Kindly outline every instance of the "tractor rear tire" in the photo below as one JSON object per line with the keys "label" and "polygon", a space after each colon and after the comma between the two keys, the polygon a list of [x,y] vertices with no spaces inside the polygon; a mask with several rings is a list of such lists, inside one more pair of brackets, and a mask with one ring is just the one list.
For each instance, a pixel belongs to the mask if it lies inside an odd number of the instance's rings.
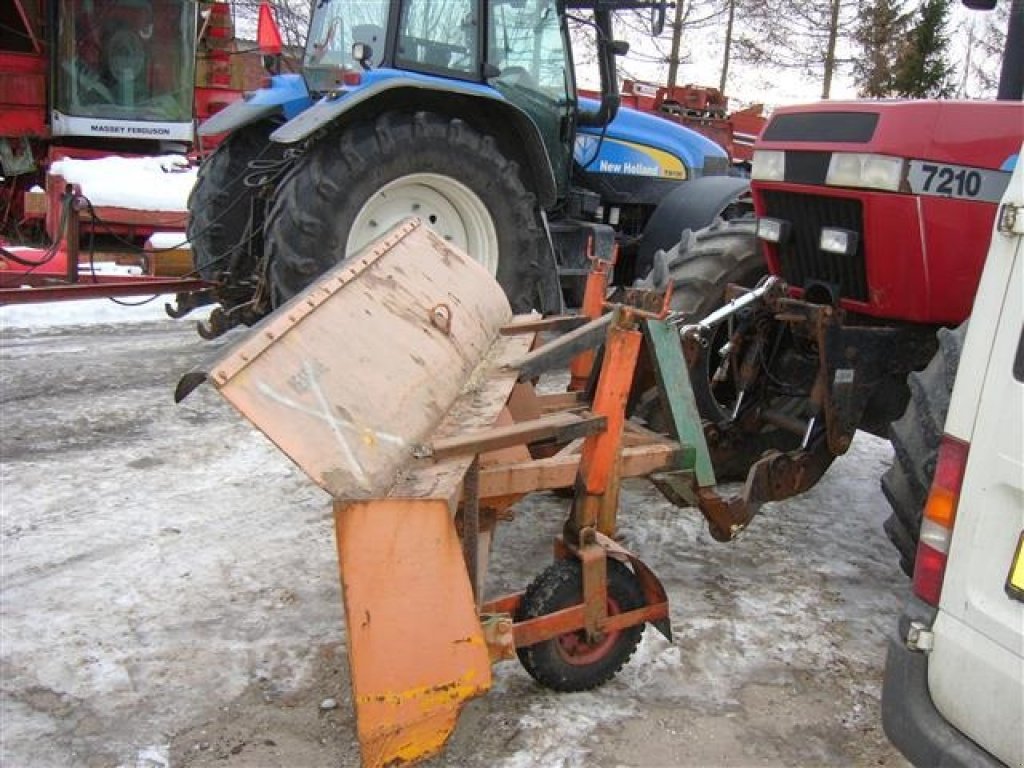
{"label": "tractor rear tire", "polygon": [[934,474],[939,446],[950,403],[951,395],[967,329],[966,322],[952,330],[943,328],[938,331],[938,351],[923,371],[910,373],[907,380],[911,398],[903,416],[891,425],[890,436],[894,451],[893,464],[881,479],[882,490],[893,511],[884,524],[884,529],[899,553],[901,567],[908,576],[913,575],[923,510]]}
{"label": "tractor rear tire", "polygon": [[[644,627],[643,623],[610,632],[592,642],[588,641],[583,630],[570,632],[546,641],[517,649],[517,654],[526,671],[542,685],[557,691],[574,692],[596,688],[614,677],[632,655],[641,639]],[[550,614],[582,602],[582,568],[578,559],[559,560],[547,568],[531,583],[521,601],[515,617],[517,622]],[[607,562],[608,615],[628,612],[643,607],[645,603],[642,589],[634,573],[619,561],[609,558]]]}
{"label": "tractor rear tire", "polygon": [[494,139],[475,130],[463,121],[424,112],[414,114],[391,112],[331,134],[310,148],[280,184],[264,233],[269,260],[273,305],[280,306],[337,263],[354,254],[408,216],[419,216],[440,234],[488,268],[502,286],[515,313],[529,311],[537,300],[542,266],[550,258],[534,195],[525,188],[517,164],[502,153]]}
{"label": "tractor rear tire", "polygon": [[[275,121],[265,120],[241,127],[225,139],[201,165],[188,202],[189,218],[187,233],[191,245],[194,268],[204,280],[215,280],[219,274],[230,267],[238,249],[246,247],[252,199],[257,190],[245,184],[252,160],[277,161],[282,158],[285,146],[269,141],[269,134],[279,126]],[[233,274],[233,282],[248,279],[257,264],[244,264],[241,271],[247,274]]]}

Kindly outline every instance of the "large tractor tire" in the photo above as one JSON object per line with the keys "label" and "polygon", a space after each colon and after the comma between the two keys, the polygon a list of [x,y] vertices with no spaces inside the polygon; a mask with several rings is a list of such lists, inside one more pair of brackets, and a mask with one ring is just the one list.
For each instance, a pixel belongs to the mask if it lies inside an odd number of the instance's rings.
{"label": "large tractor tire", "polygon": [[[650,289],[663,290],[669,280],[673,285],[671,301],[673,311],[682,313],[684,322],[697,322],[724,304],[726,287],[731,283],[753,288],[766,273],[767,268],[757,243],[752,218],[719,220],[710,226],[695,232],[687,230],[678,244],[665,253],[664,259],[655,258],[655,266],[641,285]],[[715,422],[726,420],[730,414],[726,413],[727,404],[712,397],[710,378],[718,362],[717,351],[722,345],[712,343],[710,350],[701,363],[701,372],[691,371],[702,418]],[[655,428],[664,428],[662,421],[664,414],[651,414],[649,418]]]}
{"label": "large tractor tire", "polygon": [[954,330],[940,329],[938,333],[938,350],[929,364],[921,371],[911,373],[908,378],[910,401],[903,416],[891,425],[890,437],[894,450],[894,463],[881,479],[881,487],[893,511],[883,525],[886,533],[899,552],[901,567],[909,577],[913,574],[923,510],[934,474],[939,446],[949,406],[953,386],[963,346],[967,325],[966,321]]}
{"label": "large tractor tire", "polygon": [[270,260],[271,289],[275,307],[288,300],[331,267],[362,249],[408,216],[419,216],[445,238],[483,264],[499,280],[515,312],[529,311],[536,302],[547,247],[534,195],[525,188],[517,164],[504,156],[494,139],[478,132],[462,121],[422,112],[414,114],[386,113],[373,121],[349,126],[311,146],[281,183],[265,227],[265,241]]}
{"label": "large tractor tire", "polygon": [[246,272],[232,275],[233,281],[246,280],[257,265],[245,259],[252,199],[258,188],[245,183],[251,172],[250,164],[256,161],[271,164],[281,160],[285,146],[269,141],[269,134],[279,125],[275,121],[265,120],[242,127],[226,138],[202,164],[188,202],[189,218],[187,233],[191,245],[194,268],[203,279],[212,281],[234,265],[236,272]]}
{"label": "large tractor tire", "polygon": [[687,235],[667,255],[669,275],[674,285],[671,299],[673,310],[684,314],[687,320],[699,320],[723,305],[726,287],[732,283],[752,288],[767,272],[765,261],[756,241],[754,220],[749,217],[730,220],[719,220],[710,226]]}

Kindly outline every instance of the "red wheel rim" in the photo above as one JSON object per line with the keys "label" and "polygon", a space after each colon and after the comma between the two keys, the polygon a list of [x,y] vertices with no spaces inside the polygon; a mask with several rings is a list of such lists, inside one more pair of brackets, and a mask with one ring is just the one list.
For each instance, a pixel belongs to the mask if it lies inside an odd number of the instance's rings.
{"label": "red wheel rim", "polygon": [[[585,630],[580,630],[558,636],[554,641],[558,654],[566,663],[576,666],[583,666],[595,663],[601,659],[614,648],[621,633],[617,630],[604,633],[600,638],[593,642],[588,641]],[[609,596],[607,600],[607,612],[609,616],[619,613],[619,606],[615,600]]]}

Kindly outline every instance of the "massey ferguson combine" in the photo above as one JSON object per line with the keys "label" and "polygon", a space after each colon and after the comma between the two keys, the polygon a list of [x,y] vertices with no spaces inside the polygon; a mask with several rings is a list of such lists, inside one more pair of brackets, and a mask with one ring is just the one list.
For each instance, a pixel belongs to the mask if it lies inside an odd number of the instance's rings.
{"label": "massey ferguson combine", "polygon": [[[187,0],[8,0],[0,5],[0,170],[4,180],[0,195],[0,233],[7,236],[0,258],[0,286],[48,285],[56,281],[77,282],[79,225],[139,243],[155,230],[185,230],[185,210],[136,209],[129,204],[136,189],[122,189],[125,204],[106,205],[60,174],[60,161],[81,161],[116,156],[153,157],[176,152],[182,160],[167,170],[177,172],[188,165],[183,156],[193,145],[195,116],[208,114],[241,96],[232,86],[229,65],[231,26],[228,4]],[[42,248],[16,247],[22,226],[42,220],[49,245]],[[196,87],[197,47],[203,47],[202,82]],[[130,186],[130,179],[118,179],[112,185]]]}

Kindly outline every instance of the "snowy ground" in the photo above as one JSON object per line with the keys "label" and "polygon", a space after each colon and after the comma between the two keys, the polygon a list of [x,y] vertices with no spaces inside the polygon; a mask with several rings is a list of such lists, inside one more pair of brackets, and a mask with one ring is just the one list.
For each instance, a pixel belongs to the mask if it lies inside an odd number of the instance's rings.
{"label": "snowy ground", "polygon": [[[170,398],[176,379],[219,345],[201,341],[190,325],[160,317],[161,300],[140,308],[52,305],[0,309],[0,468],[2,484],[2,591],[0,595],[0,764],[7,766],[354,766],[358,763],[348,699],[343,628],[328,499],[206,386],[177,407]],[[606,687],[586,694],[558,695],[541,689],[513,662],[497,667],[495,690],[467,707],[446,754],[431,764],[506,768],[594,766],[905,765],[880,731],[879,696],[886,634],[894,622],[906,585],[880,527],[886,511],[876,480],[892,456],[887,443],[862,435],[815,489],[800,499],[768,506],[739,542],[714,543],[695,512],[669,507],[646,482],[628,481],[622,498],[622,537],[660,574],[670,595],[676,640],[670,644],[649,628],[634,660]],[[544,493],[523,502],[515,521],[500,529],[491,581],[493,592],[524,586],[546,563],[566,502]]]}

